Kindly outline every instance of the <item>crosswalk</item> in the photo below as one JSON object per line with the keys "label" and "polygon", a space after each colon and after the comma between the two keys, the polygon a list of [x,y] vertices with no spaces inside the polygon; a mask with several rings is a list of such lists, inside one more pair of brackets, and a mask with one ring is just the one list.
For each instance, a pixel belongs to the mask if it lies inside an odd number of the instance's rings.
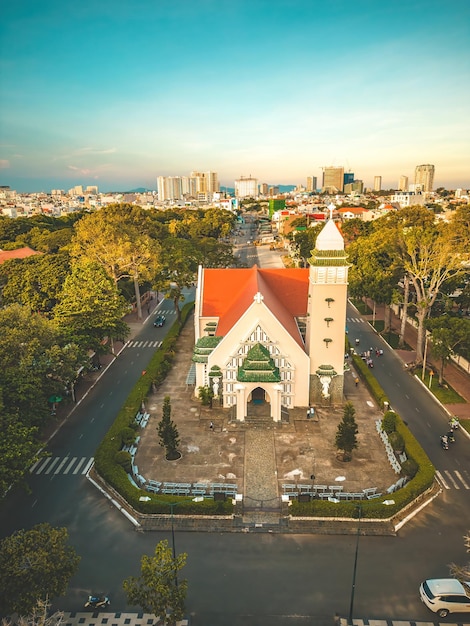
{"label": "crosswalk", "polygon": [[366,323],[366,320],[362,319],[364,318],[351,317],[347,317],[346,320],[349,323]]}
{"label": "crosswalk", "polygon": [[51,457],[53,456],[41,459],[34,464],[30,469],[30,474],[41,475],[55,475],[59,474],[64,475],[75,475],[79,474],[83,475],[87,473],[93,463],[94,459],[93,457]]}
{"label": "crosswalk", "polygon": [[444,489],[461,489],[470,490],[470,474],[467,470],[460,471],[456,470],[452,471],[448,470],[444,470],[440,471],[436,470],[436,476],[439,482]]}
{"label": "crosswalk", "polygon": [[147,340],[147,341],[132,340],[126,342],[124,347],[127,348],[158,348],[162,345],[162,341],[152,341]]}

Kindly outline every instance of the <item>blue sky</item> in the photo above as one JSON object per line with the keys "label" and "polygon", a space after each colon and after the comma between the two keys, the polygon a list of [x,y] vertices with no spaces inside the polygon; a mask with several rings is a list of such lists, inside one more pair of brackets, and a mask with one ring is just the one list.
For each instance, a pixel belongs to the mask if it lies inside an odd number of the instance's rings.
{"label": "blue sky", "polygon": [[144,187],[155,189],[157,175],[188,175],[191,170],[217,170],[222,185],[231,186],[237,177],[251,175],[268,184],[305,184],[307,176],[317,176],[321,184],[321,166],[342,165],[371,187],[374,175],[382,175],[384,188],[395,187],[401,174],[413,179],[415,165],[432,162],[436,168],[435,186],[470,188],[470,0],[198,0],[40,0],[15,0],[4,5],[0,24],[0,183],[21,191],[65,189],[77,184],[96,185],[103,191]]}

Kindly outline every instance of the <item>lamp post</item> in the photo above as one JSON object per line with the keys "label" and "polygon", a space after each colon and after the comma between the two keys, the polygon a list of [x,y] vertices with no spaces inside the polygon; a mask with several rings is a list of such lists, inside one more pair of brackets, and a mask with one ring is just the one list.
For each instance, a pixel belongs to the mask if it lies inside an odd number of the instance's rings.
{"label": "lamp post", "polygon": [[351,594],[349,611],[348,620],[348,624],[352,625],[354,601],[356,581],[357,564],[358,556],[359,543],[360,533],[360,525],[362,514],[362,508],[359,503],[358,508],[359,515],[358,519],[355,554],[353,572]]}

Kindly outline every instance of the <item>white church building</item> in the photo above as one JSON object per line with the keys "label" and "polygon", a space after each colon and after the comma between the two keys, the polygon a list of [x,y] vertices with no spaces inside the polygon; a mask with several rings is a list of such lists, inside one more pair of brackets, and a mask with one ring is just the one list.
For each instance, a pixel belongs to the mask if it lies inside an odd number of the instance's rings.
{"label": "white church building", "polygon": [[224,408],[233,408],[237,421],[244,421],[250,413],[250,407],[256,405],[263,408],[273,421],[279,422],[286,411],[295,407],[309,407],[317,405],[335,405],[343,403],[343,392],[348,266],[343,237],[331,217],[318,236],[307,269],[261,269],[256,266],[246,269],[199,269],[195,305],[195,344],[193,356],[196,377],[195,394],[199,387],[209,386]]}

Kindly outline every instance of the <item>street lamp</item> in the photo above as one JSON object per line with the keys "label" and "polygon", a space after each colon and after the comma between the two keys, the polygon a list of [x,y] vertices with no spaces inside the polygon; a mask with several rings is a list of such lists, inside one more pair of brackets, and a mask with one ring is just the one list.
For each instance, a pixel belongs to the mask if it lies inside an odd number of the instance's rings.
{"label": "street lamp", "polygon": [[362,514],[362,508],[360,504],[358,504],[358,514],[359,512],[357,530],[356,543],[354,563],[351,593],[349,613],[348,620],[348,624],[352,625],[353,611],[355,591],[356,581],[356,576],[358,555],[360,532],[360,525]]}

